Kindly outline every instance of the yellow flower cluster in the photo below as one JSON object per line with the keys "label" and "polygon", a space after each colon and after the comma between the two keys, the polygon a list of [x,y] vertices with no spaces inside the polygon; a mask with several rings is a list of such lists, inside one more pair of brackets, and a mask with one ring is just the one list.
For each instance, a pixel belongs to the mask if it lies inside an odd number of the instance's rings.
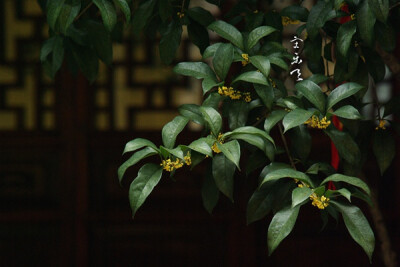
{"label": "yellow flower cluster", "polygon": [[243,54],[241,55],[244,60],[242,62],[241,60],[242,66],[245,66],[250,62],[248,54]]}
{"label": "yellow flower cluster", "polygon": [[304,123],[304,124],[308,124],[310,127],[315,128],[322,129],[326,129],[331,123],[332,122],[325,117],[324,117],[321,119],[320,119],[315,115],[312,116],[312,117],[305,122]]}
{"label": "yellow flower cluster", "polygon": [[330,199],[324,196],[319,197],[314,193],[310,196],[310,200],[312,200],[312,205],[318,207],[320,209],[324,209],[329,205],[329,201]]}
{"label": "yellow flower cluster", "polygon": [[182,18],[186,15],[182,12],[177,12],[177,16],[180,18]]}
{"label": "yellow flower cluster", "polygon": [[268,79],[271,84],[273,88],[276,88],[276,85],[275,81],[270,78],[268,78]]}
{"label": "yellow flower cluster", "polygon": [[178,158],[177,157],[175,161],[170,160],[172,159],[163,160],[160,166],[162,166],[165,171],[171,172],[184,166],[184,164],[189,165],[191,165],[191,160],[190,153],[189,151],[185,157],[184,155],[184,160],[182,160]]}
{"label": "yellow flower cluster", "polygon": [[252,101],[251,100],[250,92],[246,92],[242,93],[239,91],[235,90],[231,87],[230,87],[223,86],[218,88],[218,93],[221,95],[230,97],[233,100],[238,100],[242,98],[243,98],[244,101],[248,102]]}
{"label": "yellow flower cluster", "polygon": [[355,20],[356,17],[355,14],[353,14],[350,16],[351,20]]}
{"label": "yellow flower cluster", "polygon": [[379,125],[375,128],[376,130],[380,129],[384,130],[387,128],[385,127],[386,121],[384,119],[380,119],[379,121]]}
{"label": "yellow flower cluster", "polygon": [[285,26],[289,25],[290,24],[298,24],[301,22],[298,20],[293,20],[286,16],[282,16],[282,25]]}
{"label": "yellow flower cluster", "polygon": [[223,144],[223,134],[221,133],[220,132],[217,138],[217,141],[211,146],[213,147],[211,147],[214,152],[218,154],[219,153],[221,153],[221,151],[218,147],[217,142],[221,144]]}

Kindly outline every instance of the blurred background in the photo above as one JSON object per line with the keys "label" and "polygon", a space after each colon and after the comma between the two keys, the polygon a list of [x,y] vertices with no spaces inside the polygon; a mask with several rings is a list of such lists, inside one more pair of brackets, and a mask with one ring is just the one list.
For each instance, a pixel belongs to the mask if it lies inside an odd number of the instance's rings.
{"label": "blurred background", "polygon": [[[53,81],[46,77],[39,61],[39,52],[48,30],[44,17],[36,0],[1,0],[0,5],[0,266],[315,266],[369,266],[367,257],[359,246],[352,241],[342,222],[331,222],[324,231],[320,232],[322,224],[316,209],[304,207],[294,230],[271,257],[267,256],[267,231],[270,217],[246,227],[246,203],[257,184],[257,174],[237,178],[234,205],[222,196],[213,214],[209,215],[202,206],[201,191],[203,168],[198,168],[191,172],[177,172],[176,182],[165,177],[132,221],[128,198],[129,183],[136,175],[138,167],[133,167],[128,173],[122,187],[118,184],[117,169],[125,158],[121,156],[125,143],[137,137],[144,137],[161,144],[160,131],[163,125],[177,115],[177,106],[186,103],[201,103],[202,93],[199,84],[187,78],[174,76],[170,67],[160,64],[156,43],[151,40],[126,38],[114,47],[114,64],[109,67],[101,65],[99,78],[91,85],[82,76],[73,77],[64,67]],[[394,163],[382,178],[376,168],[367,166],[366,172],[374,182],[374,187],[379,190],[378,201],[395,251],[400,252],[400,158],[398,154]],[[330,141],[318,133],[314,133],[313,157],[330,161]],[[185,38],[175,61],[191,61],[202,58],[198,49]],[[391,95],[400,91],[400,81],[389,76],[383,85]],[[194,124],[180,135],[180,142],[187,143],[200,133]],[[372,266],[382,266],[380,243],[378,239]],[[361,204],[372,224],[367,206]]]}

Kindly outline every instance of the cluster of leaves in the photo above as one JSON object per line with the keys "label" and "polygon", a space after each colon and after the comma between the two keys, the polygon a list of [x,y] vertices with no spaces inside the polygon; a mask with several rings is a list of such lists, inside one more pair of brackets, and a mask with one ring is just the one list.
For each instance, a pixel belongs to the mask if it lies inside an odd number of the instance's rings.
{"label": "cluster of leaves", "polygon": [[[116,30],[117,19],[116,10],[122,10],[127,22],[131,21],[134,33],[144,31],[150,37],[161,36],[159,47],[161,60],[168,64],[172,62],[181,40],[182,27],[186,25],[191,41],[200,48],[204,62],[180,62],[173,68],[176,73],[201,80],[204,98],[202,105],[186,104],[179,108],[180,115],[165,125],[162,131],[163,145],[158,147],[149,140],[138,138],[127,143],[123,153],[134,153],[121,166],[118,171],[120,182],[128,168],[151,156],[159,156],[160,164],[146,163],[140,169],[129,190],[129,198],[134,216],[166,171],[172,176],[189,156],[191,168],[204,163],[207,167],[202,192],[204,206],[211,213],[219,200],[220,192],[234,202],[234,178],[246,149],[250,154],[245,172],[251,177],[260,168],[259,183],[248,203],[247,218],[248,223],[261,219],[270,213],[274,214],[268,230],[268,247],[271,254],[294,227],[300,208],[310,202],[320,209],[322,218],[325,224],[330,216],[337,220],[340,213],[351,236],[365,251],[371,260],[375,239],[367,220],[359,208],[351,203],[352,196],[370,203],[370,190],[365,182],[356,177],[367,158],[372,134],[372,146],[382,173],[388,168],[394,156],[394,142],[391,132],[383,127],[390,115],[399,113],[398,99],[394,98],[388,103],[373,102],[379,111],[377,117],[369,120],[360,116],[360,109],[372,103],[363,103],[363,97],[370,85],[384,79],[385,66],[375,50],[377,46],[387,51],[393,50],[395,46],[394,20],[388,15],[390,8],[396,2],[389,0],[320,0],[309,10],[298,4],[288,6],[280,12],[256,10],[259,0],[239,0],[222,20],[216,20],[210,12],[200,7],[192,7],[189,0],[142,0],[130,20],[130,4],[124,0],[115,0],[113,4],[106,0],[86,1],[84,6],[80,0],[47,1],[46,7],[51,37],[43,46],[41,58],[47,71],[53,75],[61,65],[64,52],[72,53],[73,57],[67,57],[70,65],[77,66],[92,81],[95,77],[98,58],[109,64],[112,53],[111,42]],[[295,85],[295,90],[290,92],[283,82],[289,70],[288,61],[294,57],[282,46],[282,16],[302,23],[297,30],[298,35],[308,36],[304,42],[304,52],[308,67],[313,75]],[[343,167],[344,174],[339,174],[329,164],[310,158],[312,140],[310,126],[327,135],[337,148]],[[190,121],[203,126],[203,136],[187,145],[176,145],[176,138]],[[247,95],[248,100],[223,94],[221,88],[228,88],[237,95]],[[338,130],[330,121],[334,115],[344,124],[343,131]],[[209,31],[214,32],[224,40],[210,45]],[[286,151],[290,164],[275,159]],[[271,137],[271,131],[279,133],[281,143]],[[327,61],[335,62],[335,69],[330,71]],[[380,121],[383,126],[375,130],[375,121]],[[166,169],[166,161],[177,163]],[[219,6],[223,1],[206,1]],[[88,8],[93,1],[98,10]],[[328,182],[334,183],[335,188],[327,187]],[[100,10],[100,17],[92,15]]]}

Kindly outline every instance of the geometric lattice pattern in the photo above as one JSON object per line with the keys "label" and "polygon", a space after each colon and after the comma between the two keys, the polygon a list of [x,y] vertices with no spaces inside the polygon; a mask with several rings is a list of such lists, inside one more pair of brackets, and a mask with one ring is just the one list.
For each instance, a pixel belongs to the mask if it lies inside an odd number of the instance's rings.
{"label": "geometric lattice pattern", "polygon": [[0,18],[1,22],[0,35],[0,130],[54,130],[56,125],[55,118],[55,101],[53,84],[44,74],[39,61],[39,57],[40,47],[47,34],[47,28],[44,23],[43,16],[37,1],[27,0],[5,0],[0,2]]}

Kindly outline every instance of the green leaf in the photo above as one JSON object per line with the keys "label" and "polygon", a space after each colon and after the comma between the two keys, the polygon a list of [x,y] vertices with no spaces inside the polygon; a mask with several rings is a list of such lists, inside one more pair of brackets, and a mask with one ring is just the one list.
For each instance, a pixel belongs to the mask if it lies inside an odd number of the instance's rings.
{"label": "green leaf", "polygon": [[249,50],[255,46],[260,39],[278,30],[274,28],[269,26],[260,26],[251,31],[248,37],[247,44],[247,49],[249,49]]}
{"label": "green leaf", "polygon": [[273,64],[285,70],[289,70],[289,68],[287,64],[281,57],[281,53],[274,53],[272,54],[267,56],[267,57],[271,64]]}
{"label": "green leaf", "polygon": [[364,250],[368,256],[370,261],[371,262],[375,244],[375,239],[374,234],[367,220],[360,209],[357,207],[352,205],[341,203],[334,201],[329,201],[336,209],[342,213],[343,219],[348,230],[351,236]]}
{"label": "green leaf", "polygon": [[180,159],[184,159],[184,154],[182,150],[182,147],[187,147],[181,145],[173,149],[170,149],[163,146],[160,146],[160,152],[164,158],[168,158],[171,155],[175,156],[175,157]]}
{"label": "green leaf", "polygon": [[215,136],[219,136],[217,135],[221,132],[222,124],[222,120],[221,116],[218,111],[211,107],[203,106],[199,108],[201,109],[200,110],[203,115],[204,119],[207,123],[211,131],[214,135]]}
{"label": "green leaf", "polygon": [[268,78],[270,71],[271,65],[270,67],[270,62],[267,57],[263,56],[251,56],[250,59],[250,63],[254,66],[267,78]]}
{"label": "green leaf", "polygon": [[112,63],[113,55],[112,41],[110,35],[105,28],[104,24],[94,21],[86,21],[86,29],[88,33],[89,37],[98,56],[105,64],[109,65]]}
{"label": "green leaf", "polygon": [[345,160],[349,163],[355,165],[359,163],[361,155],[361,153],[358,147],[358,146],[352,138],[347,132],[338,131],[335,127],[329,127],[325,132],[330,138],[333,142],[338,151],[339,155]]}
{"label": "green leaf", "polygon": [[202,54],[209,45],[209,38],[207,29],[202,26],[198,23],[190,19],[190,23],[187,25],[187,29],[189,37],[189,38],[193,44],[195,44],[199,49]]}
{"label": "green leaf", "polygon": [[200,139],[193,141],[188,147],[193,150],[202,154],[207,155],[211,157],[213,157],[213,153],[211,148],[207,141],[206,142],[206,138],[200,138]]}
{"label": "green leaf", "polygon": [[336,40],[338,55],[344,58],[346,58],[347,57],[349,48],[352,43],[352,38],[356,31],[356,26],[357,26],[355,21],[349,21],[349,22],[342,24],[339,28],[337,34],[337,42]]}
{"label": "green leaf", "polygon": [[367,64],[368,71],[373,78],[375,83],[377,83],[383,80],[386,72],[385,64],[382,59],[380,55],[376,52],[372,50],[368,49],[363,49],[363,51],[366,61],[366,66]]}
{"label": "green leaf", "polygon": [[204,95],[213,88],[219,86],[221,86],[225,83],[223,82],[219,82],[219,83],[212,79],[208,78],[204,78],[204,80],[202,82],[203,95]]}
{"label": "green leaf", "polygon": [[292,230],[295,224],[299,212],[300,206],[293,207],[287,206],[281,210],[276,213],[272,219],[268,229],[268,246],[269,254],[270,256],[284,238],[288,236]]}
{"label": "green leaf", "polygon": [[203,205],[207,211],[211,214],[219,199],[219,191],[214,180],[212,175],[212,171],[210,170],[211,171],[207,171],[206,175],[205,175],[201,191],[202,197]]}
{"label": "green leaf", "polygon": [[297,5],[291,5],[285,8],[280,12],[281,16],[286,16],[294,20],[307,21],[308,16],[309,12],[307,8]]}
{"label": "green leaf", "polygon": [[312,8],[309,14],[307,22],[307,27],[306,25],[308,36],[312,39],[314,39],[319,33],[319,29],[323,27],[327,19],[329,13],[331,12],[332,8],[332,2],[330,1],[318,1]]}
{"label": "green leaf", "polygon": [[295,152],[296,158],[299,158],[302,162],[306,162],[310,154],[312,145],[312,139],[310,134],[306,125],[300,125],[297,127],[295,127],[291,129],[288,133],[290,141],[290,147],[292,152]]}
{"label": "green leaf", "polygon": [[210,58],[208,57],[212,57],[216,54],[215,53],[219,47],[219,46],[223,44],[224,43],[216,43],[211,45],[206,48],[202,55],[203,55],[203,59]]}
{"label": "green leaf", "polygon": [[211,93],[207,96],[202,105],[203,106],[212,107],[210,108],[218,109],[219,105],[221,101],[224,97],[217,93],[218,92],[214,92],[212,93]]}
{"label": "green leaf", "polygon": [[289,129],[293,128],[302,124],[310,118],[313,114],[313,112],[306,110],[298,108],[297,108],[288,113],[287,114],[283,119],[284,132],[288,131]]}
{"label": "green leaf", "polygon": [[320,172],[324,173],[326,175],[330,175],[334,173],[335,173],[335,169],[330,164],[323,162],[318,162],[314,164],[307,169],[306,173],[313,174],[317,174]]}
{"label": "green leaf", "polygon": [[249,106],[246,102],[242,101],[234,101],[230,103],[229,102],[228,115],[229,128],[232,129],[232,130],[245,125],[248,117],[249,110]]}
{"label": "green leaf", "polygon": [[212,171],[215,183],[219,190],[225,195],[233,202],[233,192],[234,182],[235,164],[234,164],[222,154],[218,154],[214,156],[212,163]]}
{"label": "green leaf", "polygon": [[345,188],[342,188],[338,190],[327,190],[325,196],[329,198],[331,198],[331,196],[340,195],[344,196],[350,203],[351,201],[351,192]]}
{"label": "green leaf", "polygon": [[55,0],[51,1],[47,1],[46,13],[47,15],[47,21],[51,29],[55,30],[56,22],[60,14],[61,10],[63,7],[65,0]]}
{"label": "green leaf", "polygon": [[354,120],[361,119],[361,116],[358,110],[352,106],[350,105],[345,105],[334,111],[333,114],[334,114],[339,117],[343,118],[350,119]]}
{"label": "green leaf", "polygon": [[327,99],[327,110],[331,109],[334,105],[342,100],[351,96],[355,94],[362,89],[363,89],[363,86],[356,83],[350,82],[351,83],[346,83],[339,86],[334,89],[329,95]]}
{"label": "green leaf", "polygon": [[231,139],[242,140],[260,149],[264,154],[268,153],[266,151],[266,141],[262,138],[261,137],[249,134],[244,134],[244,133],[242,134],[236,134],[232,136],[231,135]]}
{"label": "green leaf", "polygon": [[259,72],[255,71],[249,71],[251,72],[246,72],[241,74],[232,81],[232,85],[233,84],[238,81],[243,81],[256,84],[269,85],[268,82],[263,74]]}
{"label": "green leaf", "polygon": [[162,137],[163,143],[166,148],[172,148],[174,147],[177,136],[184,128],[188,122],[189,120],[186,118],[182,116],[177,116],[170,122],[165,125],[162,130]]}
{"label": "green leaf", "polygon": [[315,83],[309,80],[303,80],[303,81],[296,83],[295,88],[300,92],[319,110],[323,113],[325,110],[325,96],[320,87]]}
{"label": "green leaf", "polygon": [[110,32],[113,30],[115,25],[117,21],[117,17],[115,7],[107,0],[92,0],[95,5],[99,8],[102,19],[106,29]]}
{"label": "green leaf", "polygon": [[215,21],[215,19],[213,15],[207,10],[201,7],[196,7],[188,9],[187,14],[195,21],[204,27],[206,27],[210,24]]}
{"label": "green leaf", "polygon": [[376,39],[380,45],[385,51],[392,52],[396,47],[396,33],[391,25],[387,25],[383,23],[379,22],[376,22],[374,30],[376,38]]}
{"label": "green leaf", "polygon": [[199,124],[202,125],[204,124],[204,120],[202,114],[200,110],[200,106],[193,104],[183,104],[185,105],[181,105],[178,109],[180,114],[185,117],[193,121],[194,122]]}
{"label": "green leaf", "polygon": [[149,140],[141,138],[137,138],[135,139],[130,141],[126,144],[124,149],[123,154],[134,151],[143,147],[150,147],[157,151],[158,149],[153,142],[149,141]]}
{"label": "green leaf", "polygon": [[312,193],[312,191],[310,188],[306,187],[296,187],[292,192],[292,209],[302,203],[309,198]]}
{"label": "green leaf", "polygon": [[370,195],[370,190],[367,184],[360,179],[356,177],[348,176],[340,174],[333,174],[324,179],[321,183],[322,186],[330,181],[337,182],[343,182],[358,187],[362,189],[369,195]]}
{"label": "green leaf", "polygon": [[236,129],[231,132],[226,133],[224,134],[224,138],[233,137],[236,135],[241,134],[246,134],[255,135],[263,138],[274,144],[274,142],[271,136],[267,133],[255,127],[251,126],[245,126]]}
{"label": "green leaf", "polygon": [[91,83],[94,82],[97,77],[99,64],[97,55],[96,54],[93,50],[87,47],[80,46],[76,45],[71,42],[69,44],[71,48],[73,56],[73,58],[76,62],[80,69],[84,75]]}
{"label": "green leaf", "polygon": [[67,30],[72,23],[73,23],[81,8],[81,0],[66,0],[59,14],[57,23],[59,26],[62,33],[66,34]]}
{"label": "green leaf", "polygon": [[306,79],[313,82],[316,84],[318,84],[326,82],[328,79],[329,78],[324,75],[320,74],[314,74],[312,75],[308,78]]}
{"label": "green leaf", "polygon": [[132,211],[132,217],[134,217],[137,211],[142,205],[145,201],[154,188],[159,182],[162,176],[162,167],[151,163],[146,164],[139,170],[138,175],[133,181],[130,186],[129,192],[129,196],[130,204]]}
{"label": "green leaf", "polygon": [[269,133],[274,126],[288,114],[288,112],[284,110],[273,110],[266,119],[264,123],[264,128],[267,133]]}
{"label": "green leaf", "polygon": [[366,0],[361,3],[360,7],[356,10],[356,20],[358,28],[358,31],[360,35],[362,40],[369,46],[371,47],[373,46],[374,34],[374,27],[376,19],[368,3],[369,1]]}
{"label": "green leaf", "polygon": [[227,43],[225,44],[221,44],[218,48],[214,56],[213,60],[213,64],[215,72],[221,80],[225,80],[226,77],[228,73],[233,60],[234,53],[234,49],[232,45],[233,44]]}
{"label": "green leaf", "polygon": [[156,2],[156,0],[150,0],[146,1],[142,1],[138,9],[134,12],[132,22],[132,29],[134,33],[139,34],[139,33],[146,25],[149,21],[152,14],[153,14],[153,10]]}
{"label": "green leaf", "polygon": [[174,11],[172,6],[169,0],[165,0],[167,1],[158,1],[158,10],[160,17],[163,22],[165,22],[170,18]]}
{"label": "green leaf", "polygon": [[257,94],[266,107],[270,110],[272,109],[273,102],[275,97],[273,87],[269,85],[267,86],[258,84],[254,84],[254,88]]}
{"label": "green leaf", "polygon": [[267,174],[262,180],[260,186],[267,182],[277,180],[282,178],[286,178],[297,179],[305,183],[314,187],[313,183],[310,178],[306,174],[299,171],[294,170],[290,168],[285,168],[287,169],[281,169],[275,170]]}
{"label": "green leaf", "polygon": [[202,79],[207,78],[216,82],[215,74],[214,73],[210,67],[205,63],[201,62],[181,62],[176,65],[173,70],[175,73],[180,74],[185,76],[189,76],[193,77],[197,79]]}
{"label": "green leaf", "polygon": [[181,41],[182,29],[181,25],[180,25],[174,21],[172,21],[168,26],[165,32],[163,34],[162,32],[162,37],[159,44],[160,57],[164,64],[170,64],[173,60],[178,49]]}
{"label": "green leaf", "polygon": [[139,162],[141,160],[148,157],[158,154],[157,150],[154,149],[150,147],[147,147],[135,153],[118,168],[118,176],[120,184],[127,169],[132,166]]}
{"label": "green leaf", "polygon": [[395,141],[392,135],[387,130],[377,129],[373,134],[373,140],[372,145],[373,151],[378,163],[381,175],[384,173],[391,164],[395,156],[396,152],[396,146]]}
{"label": "green leaf", "polygon": [[[127,24],[128,23],[131,21],[131,11],[127,0],[114,0],[115,5],[119,7],[125,16]],[[169,1],[164,1],[167,2]],[[162,2],[164,2],[163,0]]]}
{"label": "green leaf", "polygon": [[231,141],[221,144],[217,142],[217,145],[218,147],[225,156],[227,158],[236,165],[239,170],[240,170],[239,164],[241,152],[240,151],[240,146],[237,140],[232,140],[234,141]]}
{"label": "green leaf", "polygon": [[243,50],[244,49],[243,42],[243,38],[241,33],[233,26],[223,21],[219,20],[214,22],[208,26],[208,29],[214,31],[223,38],[229,41],[236,46]]}
{"label": "green leaf", "polygon": [[368,5],[369,3],[370,8],[374,14],[376,18],[380,21],[384,23],[386,23],[388,17],[389,11],[389,0],[368,0]]}

